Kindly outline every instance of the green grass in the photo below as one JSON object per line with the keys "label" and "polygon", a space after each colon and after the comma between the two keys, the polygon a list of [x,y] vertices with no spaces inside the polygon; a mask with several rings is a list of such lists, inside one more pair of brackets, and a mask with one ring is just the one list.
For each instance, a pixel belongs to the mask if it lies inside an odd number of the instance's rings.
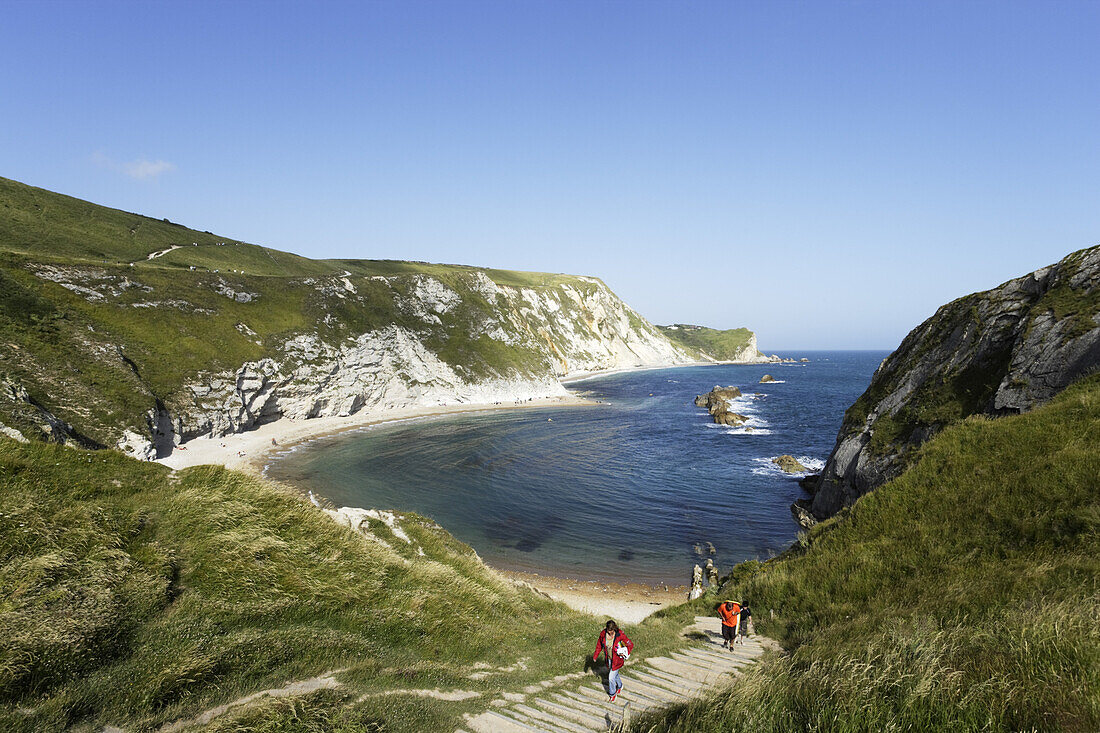
{"label": "green grass", "polygon": [[733,360],[749,343],[754,332],[746,328],[720,330],[686,324],[676,324],[673,326],[658,326],[659,331],[676,343],[694,352],[700,352],[718,360]]}
{"label": "green grass", "polygon": [[[581,669],[599,622],[504,581],[482,564],[473,552],[427,520],[407,514],[403,525],[425,556],[396,538],[380,523],[371,529],[391,547],[376,544],[339,526],[290,491],[242,474],[208,466],[175,473],[107,451],[83,451],[42,444],[18,444],[0,437],[0,637],[0,729],[13,731],[96,730],[107,724],[141,731],[265,688],[338,670],[343,687],[290,702],[269,702],[218,723],[228,731],[237,717],[265,729],[296,729],[288,722],[297,716],[320,730],[372,730],[371,723],[383,724],[386,732],[455,728],[462,712],[482,709],[499,689],[516,689],[549,676]],[[486,697],[468,702],[447,702],[404,695],[358,698],[391,689],[475,689]],[[635,635],[653,652],[673,644],[680,619],[670,618],[643,628]],[[527,668],[470,680],[476,662],[507,668],[525,656]]]}
{"label": "green grass", "polygon": [[1096,730],[1100,728],[1100,483],[1100,376],[1093,376],[1066,390],[1050,404],[1027,414],[993,420],[974,416],[945,430],[923,446],[910,470],[811,531],[798,546],[774,561],[739,565],[721,595],[748,601],[760,631],[779,640],[789,653],[772,657],[720,696],[639,722],[638,731]]}

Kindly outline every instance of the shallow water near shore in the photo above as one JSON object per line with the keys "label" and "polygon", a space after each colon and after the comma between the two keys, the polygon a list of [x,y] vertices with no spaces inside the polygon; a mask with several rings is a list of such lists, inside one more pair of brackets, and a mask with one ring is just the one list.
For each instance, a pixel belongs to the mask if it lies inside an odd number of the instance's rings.
{"label": "shallow water near shore", "polygon": [[[812,359],[809,363],[699,366],[623,373],[571,383],[570,390],[602,403],[596,407],[569,407],[463,414],[384,424],[319,440],[274,459],[267,470],[272,477],[312,491],[337,505],[395,509],[429,515],[495,567],[562,577],[657,584],[689,582],[692,565],[712,556],[722,572],[744,559],[765,558],[788,547],[799,533],[788,506],[803,495],[796,478],[781,472],[769,459],[782,454],[793,454],[811,469],[820,469],[834,443],[845,409],[861,394],[887,351],[790,353]],[[716,425],[692,400],[717,384],[739,386],[745,395],[732,408],[750,417],[749,430]],[[764,373],[779,381],[760,385]]]}

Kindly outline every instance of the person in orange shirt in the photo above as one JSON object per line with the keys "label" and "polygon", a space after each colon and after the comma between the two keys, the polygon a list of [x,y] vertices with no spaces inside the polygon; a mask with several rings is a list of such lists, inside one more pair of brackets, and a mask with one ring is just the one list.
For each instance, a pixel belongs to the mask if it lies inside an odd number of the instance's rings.
{"label": "person in orange shirt", "polygon": [[724,641],[723,646],[732,650],[733,643],[741,643],[741,639],[739,631],[739,618],[741,610],[741,605],[735,601],[726,601],[718,606],[718,615],[722,623],[722,633]]}

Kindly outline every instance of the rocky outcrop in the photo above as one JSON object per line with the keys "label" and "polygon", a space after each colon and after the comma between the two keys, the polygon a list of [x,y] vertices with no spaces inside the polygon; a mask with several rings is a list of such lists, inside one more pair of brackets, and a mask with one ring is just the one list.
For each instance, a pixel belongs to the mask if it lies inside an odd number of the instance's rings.
{"label": "rocky outcrop", "polygon": [[706,408],[716,424],[735,426],[741,425],[748,420],[747,416],[734,412],[730,410],[731,401],[742,396],[741,390],[734,386],[723,387],[716,385],[711,391],[705,394],[696,396],[694,403],[697,406]]}
{"label": "rocky outcrop", "polygon": [[792,515],[796,522],[804,529],[809,529],[816,525],[818,521],[811,511],[811,502],[807,499],[797,499],[791,506]]}
{"label": "rocky outcrop", "polygon": [[760,378],[759,382],[760,384],[775,382],[775,378],[769,374],[765,374]]}
{"label": "rocky outcrop", "polygon": [[795,457],[786,454],[771,459],[771,462],[777,466],[786,473],[791,474],[804,474],[809,472],[809,469],[798,461]]}
{"label": "rocky outcrop", "polygon": [[819,519],[828,517],[903,471],[918,447],[945,426],[975,413],[996,416],[1022,412],[1046,402],[1075,380],[1100,367],[1100,246],[1071,254],[1058,263],[1006,283],[997,288],[967,296],[940,308],[935,315],[913,330],[877,370],[867,390],[847,412],[812,503],[812,514]]}

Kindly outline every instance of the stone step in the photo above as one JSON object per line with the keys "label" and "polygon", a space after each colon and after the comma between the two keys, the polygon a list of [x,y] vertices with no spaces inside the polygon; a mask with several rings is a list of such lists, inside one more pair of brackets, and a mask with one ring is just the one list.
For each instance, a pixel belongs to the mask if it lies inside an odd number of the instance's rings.
{"label": "stone step", "polygon": [[[578,693],[590,698],[596,701],[602,705],[610,706],[617,710],[622,703],[609,703],[607,694],[601,690],[585,686],[578,688]],[[634,709],[648,709],[654,707],[659,707],[660,705],[648,700],[645,701],[634,699]]]}
{"label": "stone step", "polygon": [[619,703],[608,703],[606,696],[600,701],[588,697],[578,691],[566,690],[551,696],[552,700],[560,704],[577,706],[591,711],[599,715],[611,715],[613,719],[621,713],[622,707]]}
{"label": "stone step", "polygon": [[708,685],[714,684],[722,677],[723,673],[716,671],[703,669],[695,665],[690,665],[665,657],[656,657],[647,660],[651,666],[666,672]]}
{"label": "stone step", "polygon": [[602,715],[597,714],[587,709],[583,709],[579,706],[572,706],[541,698],[538,702],[540,708],[547,712],[566,717],[573,721],[597,730],[606,730],[609,725],[619,721],[609,713]]}
{"label": "stone step", "polygon": [[733,659],[701,659],[678,652],[670,652],[668,657],[678,662],[688,665],[694,666],[706,671],[724,673],[737,664],[741,660]]}
{"label": "stone step", "polygon": [[681,676],[668,672],[652,666],[645,667],[644,673],[656,677],[656,678],[665,680],[674,685],[674,689],[679,689],[679,687],[685,683],[698,689],[705,687],[704,684],[696,680],[690,680]]}
{"label": "stone step", "polygon": [[666,704],[681,701],[684,697],[680,694],[646,682],[633,673],[631,678],[624,680],[624,685],[623,692],[628,693],[637,692],[659,703]]}
{"label": "stone step", "polygon": [[759,655],[742,652],[738,650],[733,652],[722,650],[712,651],[689,647],[673,653],[692,657],[704,661],[728,664],[730,660],[747,661],[755,658]]}
{"label": "stone step", "polygon": [[538,729],[495,711],[490,710],[482,713],[468,721],[470,728],[476,733],[530,733],[534,731],[538,733],[545,733],[545,731]]}
{"label": "stone step", "polygon": [[526,705],[518,704],[512,708],[518,713],[535,722],[541,722],[546,728],[554,733],[588,733],[593,729],[588,726],[582,726],[560,717]]}
{"label": "stone step", "polygon": [[632,673],[634,677],[653,686],[684,698],[693,696],[704,687],[700,684],[684,678],[670,679],[658,676],[650,672],[636,670]]}
{"label": "stone step", "polygon": [[[658,706],[666,704],[663,700],[656,699],[639,691],[634,694],[629,694],[629,689],[625,687],[618,694],[620,700],[633,700],[647,706]],[[612,705],[616,705],[616,703],[610,703],[606,690],[602,684],[594,684],[590,685],[582,685],[581,691],[593,696],[600,695],[602,699]],[[628,683],[624,678],[624,685]]]}

